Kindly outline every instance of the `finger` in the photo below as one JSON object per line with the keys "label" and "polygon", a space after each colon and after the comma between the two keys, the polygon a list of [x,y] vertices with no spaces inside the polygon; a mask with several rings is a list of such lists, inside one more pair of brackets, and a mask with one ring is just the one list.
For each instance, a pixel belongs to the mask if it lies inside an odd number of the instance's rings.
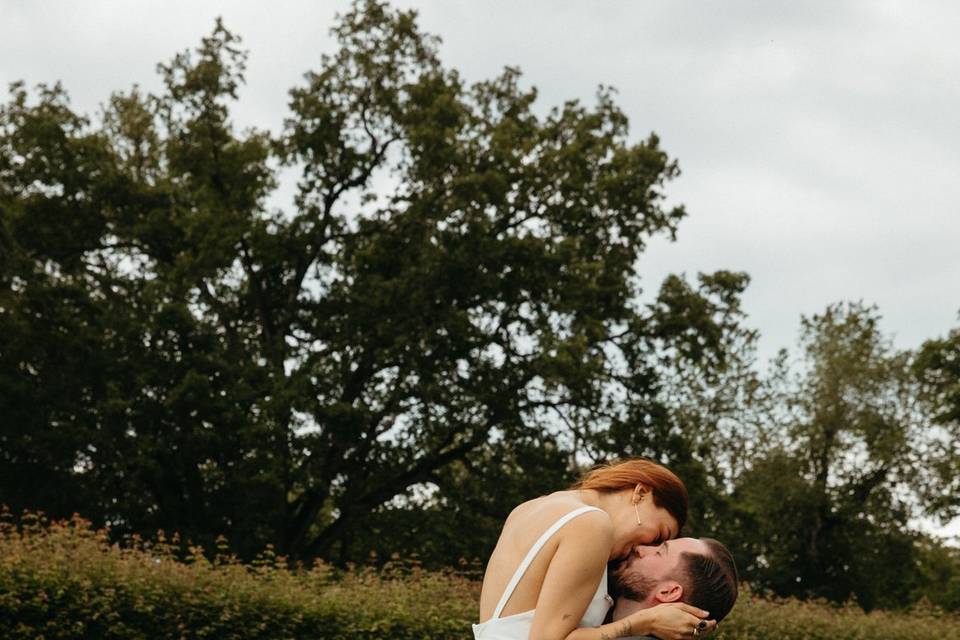
{"label": "finger", "polygon": [[680,608],[684,611],[701,619],[707,618],[709,616],[709,612],[688,604],[686,603],[680,603]]}
{"label": "finger", "polygon": [[694,638],[706,637],[712,634],[716,627],[716,622],[700,619],[695,616],[694,615],[692,625],[692,634]]}

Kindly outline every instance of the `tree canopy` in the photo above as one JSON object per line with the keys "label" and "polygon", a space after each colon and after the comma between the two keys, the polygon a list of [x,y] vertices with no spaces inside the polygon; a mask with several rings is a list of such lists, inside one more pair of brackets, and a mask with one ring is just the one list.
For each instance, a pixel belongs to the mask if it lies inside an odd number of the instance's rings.
{"label": "tree canopy", "polygon": [[[525,499],[565,487],[589,464],[623,456],[647,456],[670,465],[687,483],[693,504],[690,534],[718,536],[732,548],[744,579],[781,594],[860,600],[864,606],[899,606],[925,596],[944,606],[960,608],[960,555],[915,528],[917,517],[949,518],[960,513],[960,329],[913,350],[897,350],[882,329],[879,310],[863,303],[838,303],[801,320],[799,352],[782,354],[764,372],[740,302],[749,276],[727,270],[647,284],[638,259],[654,237],[675,238],[686,211],[668,202],[666,189],[680,171],[655,134],[634,138],[612,88],[600,87],[592,104],[541,105],[517,68],[471,84],[439,60],[437,39],[419,30],[415,14],[375,0],[358,0],[333,26],[337,46],[289,92],[288,113],[276,129],[238,131],[230,116],[243,84],[247,51],[220,20],[198,46],[157,66],[164,88],[156,95],[136,87],[112,94],[96,117],[74,112],[63,85],[14,83],[0,110],[0,502],[64,517],[78,511],[123,537],[166,529],[209,547],[224,533],[237,553],[248,558],[270,544],[297,561],[321,557],[342,564],[402,554],[436,567],[488,556],[506,514]],[[283,175],[297,175],[292,206],[275,205]]]}
{"label": "tree canopy", "polygon": [[[745,275],[725,272],[701,276],[696,284],[671,276],[652,304],[640,305],[637,258],[654,235],[673,236],[685,210],[665,204],[664,186],[679,172],[654,135],[635,143],[611,90],[600,87],[592,107],[572,100],[539,115],[517,69],[469,86],[437,59],[437,40],[419,31],[414,15],[372,1],[357,3],[333,28],[339,46],[292,90],[282,132],[235,131],[229,113],[242,84],[246,54],[237,37],[220,22],[198,47],[158,66],[165,88],[159,96],[136,89],[113,94],[96,120],[74,113],[62,86],[14,87],[0,114],[0,182],[4,255],[0,277],[0,407],[6,500],[62,513],[77,509],[130,533],[169,527],[203,541],[225,531],[248,552],[270,541],[295,557],[330,556],[373,512],[400,497],[415,499],[500,456],[496,451],[540,449],[545,482],[567,481],[580,463],[620,454],[682,455],[660,390],[663,365],[712,370],[724,367],[726,334],[736,329]],[[268,207],[281,166],[299,172],[293,210]],[[498,502],[495,467],[479,501]],[[522,470],[527,456],[511,457]]]}

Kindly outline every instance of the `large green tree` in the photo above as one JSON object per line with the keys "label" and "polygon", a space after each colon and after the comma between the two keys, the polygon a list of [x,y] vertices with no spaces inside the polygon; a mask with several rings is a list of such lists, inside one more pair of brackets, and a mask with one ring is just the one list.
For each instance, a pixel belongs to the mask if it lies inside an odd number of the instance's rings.
{"label": "large green tree", "polygon": [[801,335],[802,359],[793,367],[782,366],[767,382],[779,409],[769,414],[772,423],[762,430],[764,443],[737,477],[731,499],[733,517],[722,529],[740,548],[741,565],[747,577],[782,594],[815,595],[841,601],[854,596],[867,608],[908,604],[923,577],[916,572],[918,535],[913,529],[913,517],[937,511],[930,488],[943,486],[937,465],[944,460],[933,449],[939,438],[922,403],[914,370],[914,353],[896,350],[881,330],[878,310],[858,303],[830,305],[824,312],[802,320]]}
{"label": "large green tree", "polygon": [[922,345],[915,362],[915,370],[921,383],[921,398],[933,418],[929,462],[939,481],[927,485],[927,498],[931,506],[930,514],[946,517],[960,516],[960,329],[955,329],[944,338],[929,340]]}
{"label": "large green tree", "polygon": [[[518,70],[469,86],[437,59],[437,40],[418,31],[415,15],[371,1],[357,3],[333,28],[339,47],[290,92],[289,113],[281,132],[235,131],[229,111],[243,81],[246,53],[222,23],[195,49],[159,66],[165,90],[157,96],[134,90],[113,95],[96,121],[74,114],[60,85],[29,92],[18,83],[0,112],[0,453],[3,498],[18,506],[83,512],[131,533],[171,527],[201,541],[226,531],[244,553],[271,541],[297,557],[349,555],[348,541],[377,513],[441,486],[452,496],[502,504],[567,477],[577,463],[623,453],[651,454],[668,461],[691,450],[671,429],[661,381],[664,361],[708,372],[723,367],[726,335],[735,325],[746,277],[728,272],[702,276],[698,284],[670,277],[653,304],[639,305],[638,257],[652,236],[674,234],[685,211],[664,205],[664,185],[679,172],[654,135],[634,143],[611,90],[601,89],[592,108],[573,100],[542,114],[534,106],[536,91],[522,88]],[[506,459],[549,471],[540,483],[498,486],[496,468]],[[299,175],[292,211],[268,207],[280,166]],[[481,489],[465,486],[476,467],[486,468]],[[515,455],[548,442],[554,453]]]}

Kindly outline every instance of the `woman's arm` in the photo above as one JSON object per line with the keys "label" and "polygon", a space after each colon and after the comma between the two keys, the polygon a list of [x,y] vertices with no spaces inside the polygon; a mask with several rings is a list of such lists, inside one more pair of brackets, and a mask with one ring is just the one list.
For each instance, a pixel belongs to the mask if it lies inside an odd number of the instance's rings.
{"label": "woman's arm", "polygon": [[[638,636],[654,635],[662,640],[688,640],[693,637],[693,629],[701,623],[709,613],[686,603],[668,603],[638,611],[617,621],[594,628],[579,628],[568,634],[564,640],[608,640]],[[716,622],[708,621],[698,635],[702,637],[710,634],[716,626]]]}
{"label": "woman's arm", "polygon": [[559,542],[545,574],[536,603],[529,640],[563,640],[577,627],[598,587],[608,560],[613,539],[613,528],[609,518],[604,512],[587,512],[574,519],[561,529],[558,536]]}

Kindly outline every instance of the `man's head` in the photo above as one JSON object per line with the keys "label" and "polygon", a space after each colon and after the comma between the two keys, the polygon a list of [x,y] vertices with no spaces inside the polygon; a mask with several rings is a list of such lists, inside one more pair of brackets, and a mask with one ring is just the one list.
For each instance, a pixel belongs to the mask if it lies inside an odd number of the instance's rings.
{"label": "man's head", "polygon": [[613,615],[614,621],[635,611],[662,603],[682,601],[708,611],[711,619],[719,621],[729,613],[737,597],[738,589],[736,568],[730,552],[718,541],[708,538],[681,538],[653,546],[637,546],[628,558],[618,563],[611,572],[610,591],[617,600]]}

